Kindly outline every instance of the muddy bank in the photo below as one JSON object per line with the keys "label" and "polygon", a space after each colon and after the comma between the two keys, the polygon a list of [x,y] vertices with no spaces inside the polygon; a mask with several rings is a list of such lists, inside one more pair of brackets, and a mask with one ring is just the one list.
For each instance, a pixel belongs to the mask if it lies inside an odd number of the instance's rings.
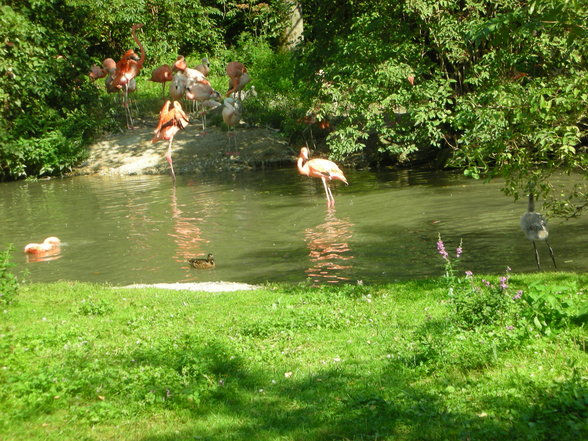
{"label": "muddy bank", "polygon": [[[186,129],[178,133],[174,139],[172,157],[176,174],[216,171],[237,171],[247,169],[293,164],[297,154],[280,133],[271,129],[255,127],[240,127],[236,129],[237,150],[232,144],[229,150],[227,132],[215,126],[209,127],[203,132],[199,123],[189,124]],[[152,145],[153,127],[144,126],[140,128],[106,136],[88,148],[89,158],[78,168],[73,171],[71,175],[86,175],[90,174],[113,175],[169,174],[169,166],[164,156],[167,149],[167,141],[161,141]]]}

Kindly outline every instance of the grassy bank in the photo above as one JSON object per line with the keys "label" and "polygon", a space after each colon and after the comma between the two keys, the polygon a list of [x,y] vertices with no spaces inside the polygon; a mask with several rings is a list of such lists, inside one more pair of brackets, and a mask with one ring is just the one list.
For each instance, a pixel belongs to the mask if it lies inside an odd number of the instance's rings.
{"label": "grassy bank", "polygon": [[[201,293],[147,289],[121,289],[77,283],[23,285],[15,302],[3,307],[0,336],[0,439],[13,440],[355,440],[575,440],[588,438],[586,334],[581,315],[586,296],[587,276],[568,274],[510,276],[507,288],[497,288],[498,281],[489,281],[495,291],[475,289],[465,296],[467,279],[449,289],[444,279],[371,286],[314,287],[275,285],[255,291],[231,293]],[[483,296],[500,289],[506,300],[497,306]],[[476,278],[476,285],[485,286],[486,282]]]}

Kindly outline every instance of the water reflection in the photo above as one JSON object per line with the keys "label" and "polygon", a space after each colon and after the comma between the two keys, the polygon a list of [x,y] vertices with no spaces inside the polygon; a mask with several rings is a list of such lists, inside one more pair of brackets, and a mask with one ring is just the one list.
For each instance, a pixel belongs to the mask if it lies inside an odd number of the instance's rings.
{"label": "water reflection", "polygon": [[340,219],[336,217],[335,208],[328,208],[325,217],[325,222],[320,224],[313,228],[307,228],[305,231],[305,240],[309,249],[309,254],[311,265],[312,266],[305,271],[312,280],[314,284],[320,284],[321,282],[336,283],[349,280],[345,275],[352,267],[349,262],[354,258],[349,242],[352,236],[352,230],[355,225],[346,219]]}
{"label": "water reflection", "polygon": [[[338,197],[336,211],[326,211],[322,198],[313,201],[305,196],[299,175],[291,168],[226,175],[195,176],[181,175],[175,188],[171,187],[168,176],[116,177],[82,177],[49,181],[0,183],[0,249],[14,243],[14,272],[26,270],[31,281],[75,280],[117,284],[220,280],[254,283],[269,281],[301,282],[307,277],[316,284],[347,283],[359,280],[369,283],[439,275],[443,273],[443,266],[434,245],[440,233],[446,243],[454,247],[463,240],[464,254],[460,259],[460,271],[501,274],[508,265],[516,272],[537,271],[532,246],[520,231],[519,220],[526,207],[526,201],[513,202],[500,192],[501,182],[482,183],[447,173],[349,171],[350,186]],[[588,267],[588,248],[577,245],[588,242],[588,215],[565,222],[554,219],[550,221],[550,242],[558,256],[557,265],[559,270],[585,272]],[[56,236],[66,240],[59,253],[42,256],[32,264],[21,248],[33,238]],[[187,258],[206,256],[210,251],[218,260],[214,271],[196,271],[188,265]],[[548,262],[550,258],[545,247],[540,247],[541,258]]]}
{"label": "water reflection", "polygon": [[174,258],[177,262],[183,263],[185,268],[189,268],[186,259],[206,253],[201,244],[206,244],[210,241],[202,237],[201,230],[197,224],[203,224],[205,219],[204,216],[199,217],[193,216],[185,216],[183,210],[179,207],[185,207],[185,204],[178,204],[176,185],[171,188],[171,209],[173,224],[173,232],[169,233],[176,244]]}
{"label": "water reflection", "polygon": [[60,259],[62,256],[61,251],[61,247],[58,245],[50,250],[41,252],[34,254],[25,253],[27,263],[41,262],[46,261],[50,261]]}

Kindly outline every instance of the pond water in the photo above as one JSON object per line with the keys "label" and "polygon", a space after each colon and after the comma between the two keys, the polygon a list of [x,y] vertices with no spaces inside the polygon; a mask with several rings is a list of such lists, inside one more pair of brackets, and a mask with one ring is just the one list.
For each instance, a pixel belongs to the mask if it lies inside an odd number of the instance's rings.
{"label": "pond water", "polygon": [[[106,177],[90,176],[32,182],[0,183],[0,250],[13,243],[15,249],[12,256],[15,272],[28,271],[28,280],[35,282],[74,280],[114,284],[229,281],[251,283],[312,280],[315,284],[360,281],[371,283],[442,275],[443,263],[436,250],[437,236],[441,234],[452,256],[462,239],[464,252],[457,269],[500,274],[509,265],[515,273],[537,271],[532,246],[519,229],[519,217],[526,209],[526,201],[514,202],[500,192],[500,182],[482,183],[451,173],[412,171],[375,172],[347,170],[348,188],[338,182],[333,188],[337,208],[328,210],[321,181],[300,176],[293,167],[235,174],[180,175],[175,188],[169,176]],[[565,271],[585,271],[588,267],[588,217],[575,220],[550,222],[550,241],[555,253],[559,269]],[[31,258],[22,251],[28,242],[40,242],[47,236],[58,236],[63,242],[58,254],[40,259]],[[187,258],[203,257],[208,253],[214,253],[217,266],[209,271],[190,268]],[[545,243],[538,243],[543,269],[553,269]]]}

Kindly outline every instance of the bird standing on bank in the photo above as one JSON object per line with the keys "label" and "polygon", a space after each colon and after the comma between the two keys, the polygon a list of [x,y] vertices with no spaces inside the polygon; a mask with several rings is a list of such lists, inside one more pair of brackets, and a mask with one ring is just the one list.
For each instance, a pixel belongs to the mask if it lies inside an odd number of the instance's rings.
{"label": "bird standing on bank", "polygon": [[[226,97],[230,97],[232,93],[240,91],[239,86],[242,89],[245,84],[250,81],[249,75],[247,73],[247,69],[243,63],[232,61],[227,64],[226,68],[226,72],[230,79],[229,84],[229,89],[226,94]],[[246,75],[245,79],[241,80],[244,75]]]}
{"label": "bird standing on bank", "polygon": [[305,147],[301,147],[300,154],[297,163],[297,167],[300,174],[311,177],[318,178],[322,180],[327,199],[327,204],[329,207],[333,207],[335,202],[334,198],[327,182],[333,180],[333,179],[342,181],[348,186],[348,182],[340,168],[333,162],[329,160],[317,158],[313,159],[309,159],[309,150]]}
{"label": "bird standing on bank", "polygon": [[192,267],[199,269],[207,269],[214,268],[215,264],[214,257],[212,253],[208,253],[207,258],[192,258],[188,259],[188,261]]}
{"label": "bird standing on bank", "polygon": [[[201,116],[203,133],[205,133],[206,125],[206,114],[207,110],[204,104],[206,102],[220,100],[220,94],[212,88],[210,84],[206,84],[199,82],[189,80],[186,89],[186,98],[200,104],[196,107]],[[220,106],[219,102],[216,106]]]}
{"label": "bird standing on bank", "polygon": [[116,64],[116,69],[112,83],[113,86],[123,90],[123,105],[126,109],[127,123],[127,128],[134,128],[133,124],[128,95],[130,83],[139,73],[143,66],[145,59],[145,51],[142,45],[138,39],[135,33],[137,29],[141,28],[144,24],[134,24],[131,29],[131,34],[133,39],[139,47],[141,54],[140,58],[132,49],[125,52],[121,58]]}
{"label": "bird standing on bank", "polygon": [[555,268],[557,269],[553,251],[547,239],[549,234],[546,219],[539,213],[535,211],[533,191],[532,190],[529,194],[527,213],[526,211],[520,218],[520,226],[526,237],[533,242],[533,244],[537,266],[539,271],[541,270],[539,255],[535,242],[536,240],[545,241]]}
{"label": "bird standing on bank", "polygon": [[177,132],[188,126],[189,118],[182,109],[181,105],[178,101],[174,101],[173,105],[169,99],[164,104],[160,112],[160,117],[158,125],[154,131],[155,135],[151,143],[155,143],[161,140],[169,140],[168,148],[165,156],[170,166],[171,173],[174,184],[176,179],[171,155],[172,151],[172,145],[173,139]]}
{"label": "bird standing on bank", "polygon": [[224,121],[228,128],[227,137],[228,135],[228,148],[230,152],[231,140],[232,138],[234,141],[235,149],[237,149],[237,146],[235,130],[235,126],[239,124],[241,118],[241,114],[237,102],[232,98],[225,98],[223,102],[222,116]]}
{"label": "bird standing on bank", "polygon": [[209,60],[205,57],[206,58],[202,58],[201,63],[196,66],[195,69],[199,71],[206,77],[208,77],[210,70]]}
{"label": "bird standing on bank", "polygon": [[173,75],[172,70],[170,66],[165,64],[157,68],[152,71],[152,75],[149,81],[162,83],[162,98],[166,97],[165,96],[165,86],[166,82],[172,81]]}

